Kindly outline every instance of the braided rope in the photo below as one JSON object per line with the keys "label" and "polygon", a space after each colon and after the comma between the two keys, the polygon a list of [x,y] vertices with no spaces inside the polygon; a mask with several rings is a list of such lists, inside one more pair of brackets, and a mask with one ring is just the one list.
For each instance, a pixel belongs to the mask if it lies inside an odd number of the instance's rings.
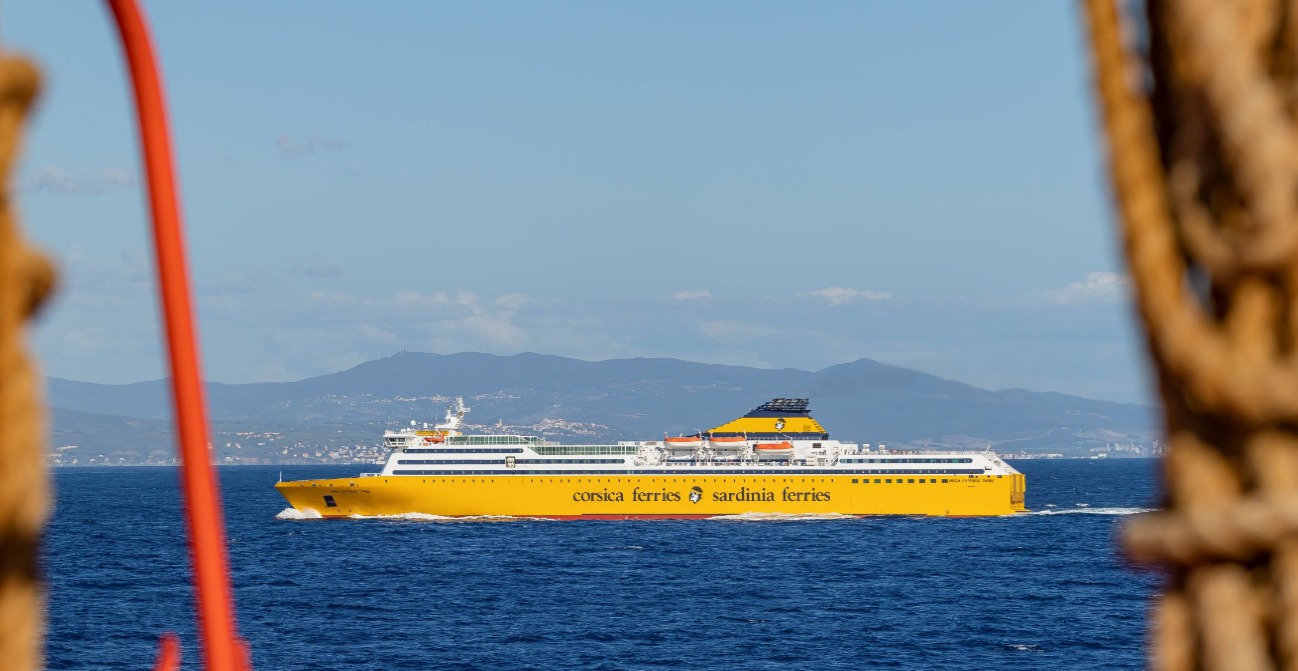
{"label": "braided rope", "polygon": [[[1157,669],[1298,669],[1298,203],[1298,0],[1146,0],[1145,31],[1126,31],[1113,0],[1085,0],[1097,94],[1103,118],[1113,192],[1120,215],[1124,247],[1159,384],[1169,448],[1164,464],[1168,511],[1136,517],[1125,529],[1125,545],[1132,559],[1166,565],[1170,580],[1154,606],[1152,660]],[[1143,60],[1123,42],[1126,34],[1143,34],[1147,41]]]}
{"label": "braided rope", "polygon": [[[0,657],[6,668],[22,670],[42,668],[43,598],[37,562],[38,542],[49,510],[43,448],[45,418],[40,399],[40,380],[25,352],[23,337],[24,325],[53,287],[54,273],[49,262],[25,245],[20,236],[8,193],[0,190]],[[21,127],[40,84],[36,67],[19,58],[0,58],[0,176],[8,176],[18,151]]]}
{"label": "braided rope", "polygon": [[1227,506],[1175,513],[1153,513],[1140,516],[1127,527],[1127,550],[1131,559],[1141,562],[1175,564],[1185,566],[1221,561],[1249,562],[1269,552],[1283,540],[1298,536],[1298,493],[1281,498],[1266,499],[1246,498]]}

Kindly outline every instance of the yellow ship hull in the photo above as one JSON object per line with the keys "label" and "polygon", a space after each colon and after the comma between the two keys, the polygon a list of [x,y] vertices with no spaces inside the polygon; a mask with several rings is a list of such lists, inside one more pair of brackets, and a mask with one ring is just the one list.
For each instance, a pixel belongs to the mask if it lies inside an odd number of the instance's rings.
{"label": "yellow ship hull", "polygon": [[452,517],[497,516],[563,519],[618,519],[697,518],[750,514],[831,514],[856,515],[999,516],[1024,511],[1025,478],[1022,474],[944,477],[837,475],[660,475],[558,476],[501,474],[466,476],[378,476],[281,482],[275,488],[300,512],[334,518],[357,516],[386,516],[416,513]]}

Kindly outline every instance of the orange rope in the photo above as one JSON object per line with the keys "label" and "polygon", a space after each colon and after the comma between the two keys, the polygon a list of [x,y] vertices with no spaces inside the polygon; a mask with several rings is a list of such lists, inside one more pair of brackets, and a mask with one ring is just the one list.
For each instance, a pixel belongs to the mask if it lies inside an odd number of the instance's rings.
{"label": "orange rope", "polygon": [[107,0],[117,25],[132,78],[149,190],[159,285],[166,328],[181,459],[201,633],[204,644],[205,667],[211,671],[240,671],[249,668],[245,646],[237,635],[216,477],[211,465],[195,329],[164,96],[148,28],[135,0]]}

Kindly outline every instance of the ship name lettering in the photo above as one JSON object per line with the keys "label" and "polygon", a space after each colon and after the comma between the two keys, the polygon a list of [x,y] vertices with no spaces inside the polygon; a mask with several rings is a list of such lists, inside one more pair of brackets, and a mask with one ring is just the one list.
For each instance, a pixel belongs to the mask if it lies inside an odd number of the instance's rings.
{"label": "ship name lettering", "polygon": [[738,491],[718,492],[712,492],[712,500],[715,502],[771,502],[775,501],[774,492],[768,491],[764,488],[761,490],[751,490],[746,487],[741,487]]}
{"label": "ship name lettering", "polygon": [[682,496],[677,492],[670,492],[664,489],[656,492],[650,491],[641,491],[637,486],[632,493],[632,500],[638,502],[679,502]]}
{"label": "ship name lettering", "polygon": [[621,502],[624,500],[622,492],[614,491],[610,491],[606,488],[602,491],[584,491],[574,492],[572,496],[572,500],[578,502]]}
{"label": "ship name lettering", "polygon": [[827,502],[831,501],[831,492],[818,491],[813,488],[809,491],[791,491],[789,487],[785,487],[782,492],[782,500],[787,502],[794,501],[821,502]]}

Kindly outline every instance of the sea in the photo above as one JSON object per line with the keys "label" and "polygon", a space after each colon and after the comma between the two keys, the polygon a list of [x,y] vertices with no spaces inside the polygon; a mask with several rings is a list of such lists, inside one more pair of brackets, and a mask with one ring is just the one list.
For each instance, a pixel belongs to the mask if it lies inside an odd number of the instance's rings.
{"label": "sea", "polygon": [[[544,521],[500,518],[462,521],[421,516],[340,520],[298,519],[272,487],[277,478],[342,477],[372,466],[234,467],[219,470],[240,632],[257,670],[448,669],[458,670],[639,669],[1040,669],[1053,671],[1145,668],[1150,600],[1163,580],[1157,571],[1126,564],[1116,543],[1125,520],[1158,504],[1158,461],[1143,459],[1013,461],[1027,476],[1029,513],[1006,518],[832,517],[740,517],[683,521]],[[202,668],[176,468],[61,468],[52,473],[57,500],[43,548],[43,572],[49,588],[46,661],[48,669],[151,669],[161,633],[174,632],[181,638],[184,669]]]}

